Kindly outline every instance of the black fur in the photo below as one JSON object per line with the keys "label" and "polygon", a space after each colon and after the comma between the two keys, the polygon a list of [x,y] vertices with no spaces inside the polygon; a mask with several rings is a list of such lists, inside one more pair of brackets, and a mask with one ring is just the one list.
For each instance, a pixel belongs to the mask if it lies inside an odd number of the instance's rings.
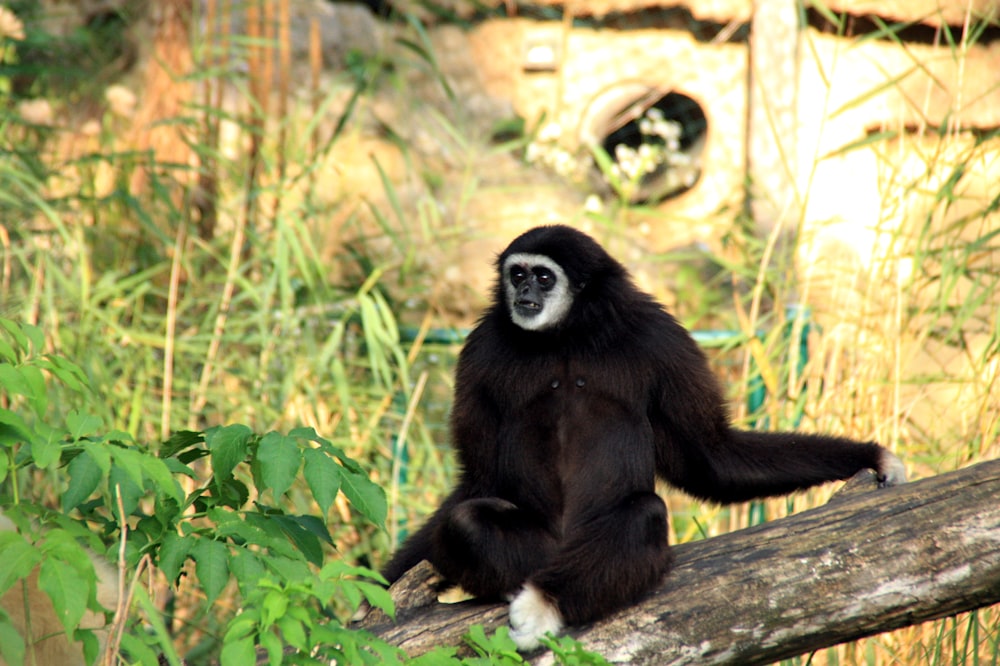
{"label": "black fur", "polygon": [[846,478],[867,467],[885,473],[886,455],[879,445],[826,436],[738,431],[730,427],[723,395],[703,353],[684,328],[653,299],[635,287],[625,269],[589,237],[566,226],[537,227],[514,240],[497,262],[518,251],[548,256],[564,269],[575,295],[570,313],[559,326],[532,333],[513,324],[504,299],[503,275],[498,280],[493,303],[469,337],[459,359],[451,428],[462,471],[458,485],[422,528],[405,543],[383,572],[390,582],[426,558],[447,578],[478,597],[509,598],[530,581],[556,603],[566,623],[588,622],[635,601],[657,584],[670,567],[665,504],[654,492],[655,475],[701,499],[730,502],[783,494],[827,481]]}

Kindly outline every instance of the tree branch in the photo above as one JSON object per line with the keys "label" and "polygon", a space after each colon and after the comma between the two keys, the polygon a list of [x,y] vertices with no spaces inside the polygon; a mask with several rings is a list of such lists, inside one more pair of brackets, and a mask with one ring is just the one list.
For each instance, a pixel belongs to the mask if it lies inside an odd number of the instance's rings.
{"label": "tree branch", "polygon": [[[738,532],[675,547],[676,566],[661,586],[643,602],[591,625],[569,631],[587,647],[614,661],[638,664],[766,664],[832,645],[986,606],[1000,601],[1000,460],[875,492],[841,492],[825,506]],[[470,624],[482,623],[489,631],[507,621],[506,605],[470,603],[440,604],[426,594],[432,570],[427,564],[412,571],[392,589],[424,598],[401,602],[396,623],[372,616],[364,623],[369,630],[415,655],[441,645],[459,645]],[[861,480],[857,477],[844,488],[874,483],[873,473]],[[533,663],[546,663],[547,655],[535,656]]]}

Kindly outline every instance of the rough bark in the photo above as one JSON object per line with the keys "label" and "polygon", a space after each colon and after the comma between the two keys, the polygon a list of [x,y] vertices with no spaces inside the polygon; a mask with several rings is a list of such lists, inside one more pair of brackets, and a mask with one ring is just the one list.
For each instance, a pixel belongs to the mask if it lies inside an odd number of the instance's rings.
{"label": "rough bark", "polygon": [[[844,642],[1000,602],[1000,459],[894,488],[868,492],[842,492],[825,506],[772,522],[703,541],[675,546],[676,566],[665,582],[643,602],[592,625],[569,631],[587,648],[602,653],[613,663],[656,664],[764,664]],[[399,582],[408,590],[396,623],[370,616],[365,623],[370,630],[415,655],[439,645],[459,645],[470,624],[481,623],[491,630],[506,621],[506,606],[471,603],[439,604],[424,592],[433,573],[425,563]],[[547,663],[548,657],[541,653],[532,663]],[[848,487],[862,485],[858,477]]]}

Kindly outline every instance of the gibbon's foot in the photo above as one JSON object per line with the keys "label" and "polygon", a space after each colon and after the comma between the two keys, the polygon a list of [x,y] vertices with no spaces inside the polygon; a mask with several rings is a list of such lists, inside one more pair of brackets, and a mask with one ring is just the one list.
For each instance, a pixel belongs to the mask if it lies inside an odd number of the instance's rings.
{"label": "gibbon's foot", "polygon": [[879,471],[877,469],[877,479],[880,488],[895,486],[906,482],[906,473],[905,466],[899,458],[884,448],[882,454],[882,458]]}
{"label": "gibbon's foot", "polygon": [[549,600],[538,588],[529,583],[511,602],[509,613],[511,628],[511,637],[522,652],[537,649],[541,644],[539,639],[549,633],[556,635],[563,629],[562,616],[556,605]]}

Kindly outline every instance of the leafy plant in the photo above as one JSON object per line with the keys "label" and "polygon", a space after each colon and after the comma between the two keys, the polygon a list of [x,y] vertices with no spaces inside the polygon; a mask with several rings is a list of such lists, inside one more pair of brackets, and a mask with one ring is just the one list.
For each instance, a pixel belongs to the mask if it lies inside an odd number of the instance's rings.
{"label": "leafy plant", "polygon": [[[83,525],[95,525],[107,542],[121,542],[120,568],[135,570],[154,564],[172,585],[193,574],[209,608],[233,580],[247,603],[264,600],[259,619],[264,629],[249,634],[243,630],[255,616],[244,613],[226,633],[226,654],[241,653],[249,640],[273,648],[276,625],[286,638],[304,635],[307,620],[317,640],[342,626],[332,619],[320,625],[321,611],[340,597],[340,605],[353,612],[363,599],[391,613],[391,605],[382,586],[361,579],[380,581],[376,573],[334,561],[324,566],[324,545],[333,543],[323,517],[290,513],[278,505],[301,471],[321,516],[325,516],[341,491],[363,518],[381,527],[386,517],[385,494],[353,459],[310,428],[256,435],[245,425],[233,425],[175,434],[154,453],[120,430],[103,433],[101,419],[82,411],[70,411],[64,422],[52,426],[44,371],[60,383],[84,393],[88,386],[81,368],[57,355],[39,353],[45,341],[39,329],[0,318],[0,387],[0,459],[5,490],[0,503],[18,529],[0,533],[0,559],[11,563],[0,577],[0,594],[27,577],[39,565],[39,587],[49,596],[68,633],[77,632],[92,660],[97,643],[91,632],[77,630],[84,610],[106,612],[96,602],[96,581],[91,561],[76,540],[85,537],[99,552],[107,549]],[[61,513],[48,510],[42,493],[31,496],[30,489],[51,487],[28,481],[58,470],[68,481],[54,481]],[[0,619],[4,658],[10,663],[21,663],[25,650],[8,619]],[[142,655],[144,635],[134,633],[123,638],[123,647]],[[287,618],[275,611],[283,594],[295,610]],[[160,640],[159,648],[170,655],[174,649]]]}

